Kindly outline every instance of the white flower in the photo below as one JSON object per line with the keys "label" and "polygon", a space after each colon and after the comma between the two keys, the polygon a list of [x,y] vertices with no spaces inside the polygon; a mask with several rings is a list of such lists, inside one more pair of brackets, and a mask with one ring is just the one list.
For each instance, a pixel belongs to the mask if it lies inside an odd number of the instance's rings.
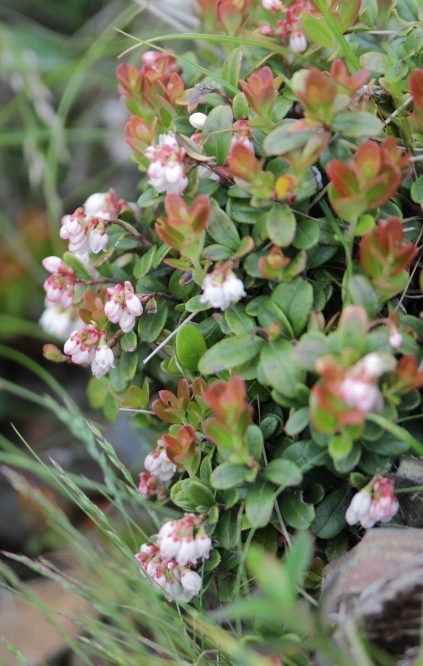
{"label": "white flower", "polygon": [[207,115],[203,113],[197,112],[189,116],[189,121],[192,126],[196,129],[202,129],[207,119]]}
{"label": "white flower", "polygon": [[353,377],[346,377],[342,382],[340,386],[340,393],[342,398],[349,406],[360,410],[364,412],[369,412],[375,408],[379,401],[380,394],[376,386],[367,381],[360,380]]}
{"label": "white flower", "polygon": [[89,235],[89,243],[92,253],[96,254],[107,249],[108,237],[105,231],[103,230],[100,231],[95,228]]}
{"label": "white flower", "polygon": [[198,557],[208,559],[210,556],[210,552],[212,548],[212,542],[209,536],[205,532],[197,534],[195,541],[196,541],[197,551]]}
{"label": "white flower", "polygon": [[357,523],[362,521],[367,515],[371,504],[372,498],[371,493],[363,489],[355,494],[346,512],[345,518],[347,523],[350,525],[353,525]]}
{"label": "white flower", "polygon": [[83,322],[77,317],[75,319],[75,313],[68,310],[64,310],[60,305],[54,304],[49,304],[48,299],[46,303],[47,306],[41,316],[39,323],[46,332],[62,339],[67,339],[78,324],[83,326]]}
{"label": "white flower", "polygon": [[110,322],[114,323],[118,323],[123,311],[122,306],[115,298],[110,298],[106,304],[104,308],[105,314]]}
{"label": "white flower", "polygon": [[144,463],[144,466],[147,471],[153,473],[161,467],[160,455],[154,452],[152,452],[146,456]]}
{"label": "white flower", "polygon": [[391,354],[372,352],[364,356],[354,367],[357,372],[364,370],[369,379],[377,379],[386,372],[395,368],[396,362]]}
{"label": "white flower", "polygon": [[297,53],[302,53],[306,51],[307,47],[307,42],[305,37],[302,31],[297,31],[292,33],[290,37],[289,44],[289,48],[293,51]]}
{"label": "white flower", "polygon": [[196,564],[199,557],[197,549],[197,545],[195,540],[192,536],[183,538],[178,552],[175,556],[176,561],[181,565],[184,566],[188,564]]}
{"label": "white flower", "polygon": [[194,596],[198,595],[201,589],[201,578],[197,572],[190,570],[184,570],[181,574],[181,584],[185,590]]}
{"label": "white flower", "polygon": [[400,332],[396,329],[392,329],[389,334],[388,336],[388,340],[390,345],[394,351],[395,351],[399,350],[403,343],[403,337]]}
{"label": "white flower", "polygon": [[172,558],[176,556],[180,549],[181,545],[181,541],[175,533],[173,533],[162,540],[160,544],[160,552],[163,557],[168,558]]}
{"label": "white flower", "polygon": [[283,9],[282,1],[278,0],[262,0],[262,4],[265,9],[272,11],[279,11]]}
{"label": "white flower", "polygon": [[[106,203],[108,195],[107,193],[95,193],[90,195],[84,204],[83,207],[86,214],[94,216],[100,216],[106,219],[110,219],[110,214],[106,213],[102,215],[102,210]],[[108,215],[108,217],[105,216]]]}
{"label": "white flower", "polygon": [[181,195],[188,185],[188,180],[184,172],[183,165],[186,153],[184,149],[180,147],[172,131],[165,135],[160,135],[158,145],[148,147],[144,152],[145,156],[152,161],[147,170],[149,178],[149,184],[153,186],[158,192]]}
{"label": "white flower", "polygon": [[96,348],[95,353],[95,357],[92,363],[92,372],[97,378],[102,376],[107,373],[110,368],[114,367],[114,355],[112,349],[106,344],[108,343],[102,341],[104,344],[99,344]]}
{"label": "white flower", "polygon": [[200,298],[200,303],[209,303],[213,307],[225,310],[229,305],[238,301],[246,294],[243,283],[232,271],[228,271],[225,278],[218,270],[206,275],[203,281],[202,286],[203,293]]}
{"label": "white flower", "polygon": [[133,329],[135,325],[135,316],[129,313],[127,309],[125,308],[124,308],[121,315],[119,322],[121,328],[124,333],[127,333]]}

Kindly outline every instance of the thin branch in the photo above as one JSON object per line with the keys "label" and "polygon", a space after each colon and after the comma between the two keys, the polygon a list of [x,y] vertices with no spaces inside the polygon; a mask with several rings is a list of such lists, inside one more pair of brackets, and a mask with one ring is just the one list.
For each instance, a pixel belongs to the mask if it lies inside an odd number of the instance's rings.
{"label": "thin branch", "polygon": [[128,224],[122,220],[116,218],[108,221],[107,226],[110,226],[114,224],[121,227],[123,229],[131,236],[146,247],[151,247],[152,243],[145,239],[142,235],[137,232]]}
{"label": "thin branch", "polygon": [[198,312],[194,312],[186,319],[172,332],[170,334],[164,341],[157,346],[154,350],[143,362],[144,365],[159,352],[167,343],[171,338],[175,336],[179,329],[193,319],[193,318]]}

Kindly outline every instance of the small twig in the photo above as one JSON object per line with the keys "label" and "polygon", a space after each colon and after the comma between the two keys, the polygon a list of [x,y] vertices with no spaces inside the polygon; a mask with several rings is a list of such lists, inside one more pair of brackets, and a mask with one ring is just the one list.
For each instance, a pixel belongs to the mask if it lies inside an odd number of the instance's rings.
{"label": "small twig", "polygon": [[119,410],[119,411],[128,412],[132,412],[145,414],[149,414],[154,415],[155,413],[154,411],[139,409],[128,408],[124,408],[120,407]]}
{"label": "small twig", "polygon": [[411,95],[407,100],[396,109],[384,122],[384,127],[385,127],[391,123],[393,119],[395,119],[401,111],[405,108],[413,101],[413,97]]}
{"label": "small twig", "polygon": [[153,298],[159,297],[163,298],[167,300],[175,300],[173,297],[167,294],[160,292],[152,292],[140,298],[141,302],[144,303],[148,301]]}
{"label": "small twig", "polygon": [[107,342],[109,348],[113,348],[117,343],[120,338],[124,335],[124,332],[122,330],[118,330],[120,331],[115,332]]}
{"label": "small twig", "polygon": [[76,282],[83,285],[88,286],[100,285],[105,283],[109,283],[118,284],[122,281],[116,278],[108,278],[104,277],[104,278],[89,280],[81,280],[77,279]]}
{"label": "small twig", "polygon": [[142,244],[147,247],[151,247],[152,243],[147,240],[140,234],[132,229],[131,226],[122,220],[116,218],[108,221],[107,226],[110,226],[114,224],[121,227],[123,229],[131,236]]}
{"label": "small twig", "polygon": [[172,332],[170,334],[164,341],[157,346],[154,350],[143,362],[144,365],[161,350],[173,336],[177,333],[179,329],[193,319],[193,318],[198,312],[194,312],[186,319]]}
{"label": "small twig", "polygon": [[[290,536],[288,532],[280,511],[278,503],[275,497],[274,504],[275,512],[276,512],[281,529],[283,536],[284,536],[289,547],[292,548],[292,544]],[[262,452],[265,465],[267,468],[268,462],[266,452],[264,446],[263,447]]]}

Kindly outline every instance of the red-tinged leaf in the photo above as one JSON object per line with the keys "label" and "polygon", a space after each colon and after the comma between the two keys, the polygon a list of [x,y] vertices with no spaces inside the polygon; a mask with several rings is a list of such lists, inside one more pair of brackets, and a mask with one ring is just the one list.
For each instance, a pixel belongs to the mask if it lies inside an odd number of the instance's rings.
{"label": "red-tinged leaf", "polygon": [[240,436],[233,432],[231,428],[220,421],[215,417],[209,417],[203,424],[203,430],[208,440],[217,446],[226,449],[233,450],[242,446],[242,440]]}
{"label": "red-tinged leaf", "polygon": [[361,144],[354,157],[354,161],[357,165],[362,173],[366,181],[369,181],[379,173],[381,165],[381,152],[379,147],[374,141],[368,140]]}
{"label": "red-tinged leaf", "polygon": [[242,12],[231,2],[224,0],[219,0],[216,7],[217,15],[225,31],[228,35],[233,36],[237,34],[238,30],[242,24],[243,19]]}
{"label": "red-tinged leaf", "polygon": [[341,197],[348,197],[352,195],[359,194],[359,184],[356,176],[347,164],[339,160],[331,160],[326,166],[326,172],[336,190]]}
{"label": "red-tinged leaf", "polygon": [[380,240],[382,249],[387,253],[389,252],[391,247],[395,244],[403,243],[404,229],[402,224],[398,217],[391,217],[386,220],[380,220],[378,230],[373,230],[377,233]]}
{"label": "red-tinged leaf", "polygon": [[86,291],[83,298],[88,310],[91,312],[97,309],[98,309],[98,305],[96,304],[97,294],[94,294],[96,293],[90,291]]}
{"label": "red-tinged leaf", "polygon": [[188,381],[184,378],[178,382],[177,392],[178,400],[178,404],[185,409],[188,405],[190,400],[190,391]]}
{"label": "red-tinged leaf", "polygon": [[302,169],[308,168],[314,164],[322,153],[327,147],[332,137],[331,133],[326,131],[314,135],[309,139],[304,147],[301,155],[300,164]]}
{"label": "red-tinged leaf", "polygon": [[414,244],[410,242],[401,248],[397,253],[394,260],[391,264],[390,276],[393,277],[397,276],[402,271],[408,268],[413,259],[417,255],[418,249]]}
{"label": "red-tinged leaf", "polygon": [[164,203],[166,212],[169,218],[177,218],[185,221],[188,217],[188,209],[186,204],[182,197],[176,194],[167,194]]}
{"label": "red-tinged leaf", "polygon": [[369,209],[369,205],[364,197],[359,195],[356,196],[342,197],[338,194],[331,183],[328,191],[331,204],[335,211],[344,219],[351,222],[355,222],[362,213]]}
{"label": "red-tinged leaf", "polygon": [[423,69],[417,68],[413,73],[410,78],[409,84],[411,93],[413,97],[414,107],[419,111],[423,113]]}
{"label": "red-tinged leaf", "polygon": [[91,313],[89,310],[83,309],[78,309],[78,314],[81,320],[86,324],[90,324],[92,317]]}
{"label": "red-tinged leaf", "polygon": [[211,207],[210,198],[205,195],[198,195],[191,205],[189,212],[192,222],[192,230],[198,233],[205,229],[211,211]]}
{"label": "red-tinged leaf", "polygon": [[369,209],[376,208],[387,203],[396,192],[401,182],[401,174],[398,168],[394,164],[388,165],[384,166],[383,173],[378,176],[371,181],[370,186],[366,190],[364,194]]}
{"label": "red-tinged leaf", "polygon": [[371,233],[365,235],[360,242],[359,253],[360,262],[368,276],[374,278],[378,278],[382,276],[386,265],[386,261],[384,255],[378,249],[376,236],[370,232]]}
{"label": "red-tinged leaf", "polygon": [[158,418],[168,423],[184,423],[186,411],[182,409],[172,408],[167,407],[159,400],[155,400],[152,405],[152,408]]}

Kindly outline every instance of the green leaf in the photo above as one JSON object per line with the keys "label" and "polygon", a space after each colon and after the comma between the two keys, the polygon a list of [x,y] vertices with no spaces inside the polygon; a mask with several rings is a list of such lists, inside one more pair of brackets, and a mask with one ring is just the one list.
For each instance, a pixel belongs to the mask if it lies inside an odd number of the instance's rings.
{"label": "green leaf", "polygon": [[197,478],[190,478],[183,481],[183,485],[182,486],[183,490],[193,502],[197,505],[210,507],[214,505],[216,501],[212,491],[208,486]]}
{"label": "green leaf", "polygon": [[281,458],[277,458],[269,463],[269,465],[265,468],[264,473],[265,477],[272,482],[283,488],[298,485],[302,480],[303,476],[301,471],[297,465],[292,461]]}
{"label": "green leaf", "polygon": [[126,352],[122,352],[121,357],[119,363],[119,370],[121,375],[125,380],[130,381],[135,375],[137,369],[138,361],[138,354],[133,352],[134,353]]}
{"label": "green leaf", "polygon": [[257,336],[251,336],[249,333],[244,335],[235,336],[225,339],[219,342],[207,351],[200,360],[198,367],[200,373],[204,375],[215,374],[226,369],[230,369],[245,363],[253,359],[260,351],[264,343],[263,339]]}
{"label": "green leaf", "polygon": [[349,295],[353,304],[362,306],[365,310],[370,319],[374,319],[377,315],[380,308],[378,295],[371,285],[369,279],[362,275],[358,274],[352,277],[349,281],[347,287]]}
{"label": "green leaf", "polygon": [[[231,52],[226,58],[222,66],[222,78],[230,84],[234,88],[238,88],[241,65],[243,54],[242,50],[239,46]],[[224,86],[225,93],[233,97],[232,88]]]}
{"label": "green leaf", "polygon": [[288,318],[291,324],[295,337],[298,339],[306,326],[313,304],[313,289],[310,283],[301,278],[297,278],[286,284],[281,284],[276,287],[271,296],[271,300],[278,305]]}
{"label": "green leaf", "polygon": [[308,426],[309,422],[309,406],[303,407],[293,413],[289,418],[285,425],[285,431],[288,436],[296,435],[300,433]]}
{"label": "green leaf", "polygon": [[137,203],[140,208],[145,208],[155,206],[160,203],[164,201],[164,195],[158,195],[154,188],[148,188],[139,198]]}
{"label": "green leaf", "polygon": [[264,441],[262,432],[260,428],[256,424],[252,424],[248,426],[245,436],[245,439],[248,449],[250,455],[254,460],[259,461],[262,455],[263,449],[263,445]]}
{"label": "green leaf", "polygon": [[224,165],[228,154],[232,136],[233,115],[230,107],[226,105],[219,105],[210,111],[202,131],[203,144],[206,155],[215,157],[219,165]]}
{"label": "green leaf", "polygon": [[231,219],[221,208],[213,207],[210,214],[207,224],[207,232],[217,243],[226,247],[233,251],[236,251],[240,243],[240,238],[234,223]]}
{"label": "green leaf", "polygon": [[345,474],[349,472],[357,466],[360,460],[362,453],[362,448],[360,443],[356,441],[353,445],[348,455],[343,458],[337,459],[334,460],[334,466],[337,471],[341,474]]}
{"label": "green leaf", "polygon": [[382,53],[378,52],[367,52],[360,56],[360,63],[363,67],[368,69],[374,72],[380,73],[384,73],[391,61],[390,57]]}
{"label": "green leaf", "polygon": [[139,319],[138,328],[138,333],[141,341],[148,342],[154,342],[160,334],[166,322],[168,314],[168,306],[164,301],[158,302],[158,308],[157,313],[153,314],[144,313]]}
{"label": "green leaf", "polygon": [[282,125],[272,131],[266,138],[263,145],[267,155],[281,155],[304,147],[307,141],[314,135],[314,131],[309,130],[300,132],[293,133],[289,132],[286,125]]}
{"label": "green leaf", "polygon": [[269,212],[265,215],[267,227],[267,232],[268,236],[273,243],[280,247],[288,247],[293,241],[296,230],[296,221],[295,216],[292,210],[286,203],[282,205],[273,205]]}
{"label": "green leaf", "polygon": [[249,469],[246,465],[237,463],[223,463],[214,469],[209,480],[215,489],[222,490],[232,488],[244,482],[246,473],[248,473]]}
{"label": "green leaf", "polygon": [[236,335],[240,335],[250,333],[255,327],[255,319],[246,314],[244,305],[240,303],[235,303],[225,310],[225,320],[231,331]]}
{"label": "green leaf", "polygon": [[220,516],[214,533],[214,537],[220,544],[224,548],[229,550],[236,549],[238,541],[237,513],[232,511],[223,511]]}
{"label": "green leaf", "polygon": [[249,490],[246,501],[246,514],[251,526],[257,528],[266,526],[270,521],[274,503],[274,488],[265,480],[260,480],[255,483],[251,490]]}
{"label": "green leaf", "polygon": [[152,246],[136,263],[133,270],[134,277],[138,279],[145,276],[153,265],[154,260],[156,251],[156,246]]}
{"label": "green leaf", "polygon": [[309,532],[301,532],[294,537],[292,548],[288,550],[285,562],[289,576],[289,578],[294,584],[299,585],[302,583],[302,575],[310,564],[313,553],[313,541]]}
{"label": "green leaf", "polygon": [[334,38],[331,31],[324,18],[325,17],[317,17],[307,12],[303,12],[300,17],[300,23],[305,34],[308,39],[326,48],[333,48]]}
{"label": "green leaf", "polygon": [[306,375],[304,371],[295,362],[293,356],[293,345],[285,339],[280,339],[263,347],[258,366],[258,380],[264,385],[269,385],[284,395],[291,396],[294,394],[295,386],[299,383],[304,383]]}
{"label": "green leaf", "polygon": [[316,516],[314,521],[311,526],[311,529],[315,535],[323,539],[329,539],[334,537],[341,532],[346,525],[345,514],[351,500],[352,495],[350,489],[340,488],[328,494],[316,508]]}
{"label": "green leaf", "polygon": [[353,445],[353,441],[351,437],[346,433],[342,433],[336,435],[331,438],[328,449],[331,456],[334,460],[339,460],[348,456],[352,449]]}
{"label": "green leaf", "polygon": [[149,276],[144,276],[138,280],[136,286],[136,290],[135,290],[137,294],[143,296],[156,291],[159,292],[168,293],[168,289],[160,279]]}
{"label": "green leaf", "polygon": [[420,175],[412,184],[410,192],[411,198],[414,202],[419,204],[423,203],[423,175]]}
{"label": "green leaf", "polygon": [[137,346],[137,337],[134,331],[129,331],[128,333],[124,333],[120,340],[120,346],[123,351],[128,352],[132,352],[136,350]]}
{"label": "green leaf", "polygon": [[106,417],[109,421],[115,421],[119,416],[119,404],[115,398],[108,392],[104,400],[103,409],[104,413]]}
{"label": "green leaf", "polygon": [[281,332],[291,339],[294,337],[294,333],[288,319],[279,306],[271,300],[267,300],[261,304],[258,309],[257,314],[260,326],[266,328],[277,321],[281,326]]}
{"label": "green leaf", "polygon": [[344,136],[353,138],[357,138],[375,136],[379,135],[382,131],[383,127],[383,122],[376,116],[370,112],[362,111],[349,111],[338,114],[333,121],[331,125],[332,131],[338,132]]}
{"label": "green leaf", "polygon": [[233,255],[233,251],[226,247],[222,245],[217,244],[213,244],[204,248],[203,252],[203,256],[213,262],[218,261],[227,260]]}
{"label": "green leaf", "polygon": [[65,252],[63,255],[63,261],[74,270],[76,277],[83,280],[91,280],[92,276],[84,265],[77,257],[74,253],[70,252]]}
{"label": "green leaf", "polygon": [[315,517],[315,513],[313,505],[305,503],[303,496],[303,490],[297,489],[283,496],[280,505],[282,516],[288,525],[296,529],[307,529],[313,521]]}
{"label": "green leaf", "polygon": [[409,444],[402,438],[394,434],[387,432],[383,432],[382,438],[373,441],[365,439],[361,441],[363,445],[368,451],[385,456],[394,457],[398,457],[409,450],[410,448]]}
{"label": "green leaf", "polygon": [[313,247],[318,243],[320,235],[320,228],[316,221],[311,219],[302,219],[297,225],[295,236],[292,242],[293,246],[298,249],[307,250]]}
{"label": "green leaf", "polygon": [[191,324],[187,324],[179,329],[176,336],[176,352],[178,360],[182,368],[191,371],[197,370],[198,362],[207,349],[207,345],[205,339],[198,326]]}
{"label": "green leaf", "polygon": [[106,376],[98,379],[96,377],[92,377],[88,382],[87,389],[87,394],[90,406],[96,409],[102,407],[106,398],[108,391],[109,382]]}

